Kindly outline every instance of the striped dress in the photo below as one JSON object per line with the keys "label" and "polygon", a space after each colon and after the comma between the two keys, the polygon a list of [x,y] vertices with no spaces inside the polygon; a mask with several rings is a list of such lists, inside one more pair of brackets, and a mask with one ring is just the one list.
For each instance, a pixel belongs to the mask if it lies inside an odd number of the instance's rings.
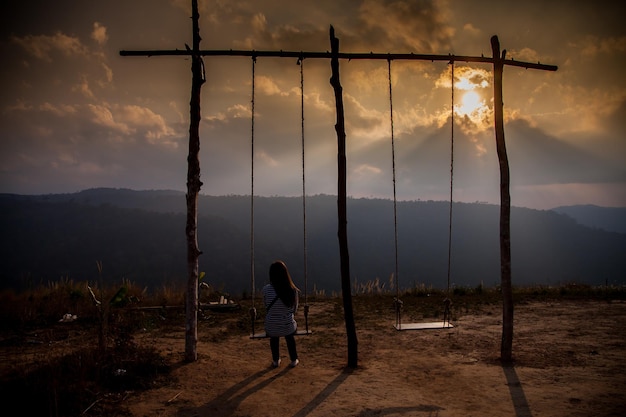
{"label": "striped dress", "polygon": [[271,337],[278,337],[290,335],[295,332],[297,328],[297,324],[294,316],[298,308],[298,292],[295,290],[295,304],[291,307],[287,307],[277,295],[275,290],[271,284],[266,284],[262,290],[263,298],[266,309],[274,299],[277,299],[266,313],[265,324],[265,330],[267,335]]}

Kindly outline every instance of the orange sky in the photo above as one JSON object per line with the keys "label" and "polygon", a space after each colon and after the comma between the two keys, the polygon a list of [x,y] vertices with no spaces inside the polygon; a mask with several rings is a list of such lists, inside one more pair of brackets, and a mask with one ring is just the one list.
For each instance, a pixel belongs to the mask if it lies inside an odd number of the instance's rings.
{"label": "orange sky", "polygon": [[[626,35],[618,2],[554,1],[336,1],[200,1],[202,48],[328,51],[328,26],[334,24],[343,52],[423,53],[491,56],[489,38],[496,33],[511,59],[559,65],[557,73],[507,67],[504,74],[505,130],[511,168],[513,205],[544,209],[576,203],[626,207],[626,106],[626,82],[622,76],[626,53]],[[183,57],[119,57],[120,49],[182,49],[191,42],[190,0],[147,0],[92,2],[75,0],[18,2],[10,0],[2,3],[0,38],[2,96],[0,103],[0,192],[27,194],[70,192],[96,187],[185,190],[190,80],[190,62]],[[450,68],[445,62],[392,62],[398,199],[447,200],[450,165]],[[251,62],[250,58],[205,58],[207,77],[202,96],[201,161],[204,194],[247,194],[250,190],[250,116]],[[267,195],[296,195],[301,192],[299,67],[293,59],[259,58],[256,66],[255,193]],[[341,61],[341,73],[346,111],[348,150],[348,193],[356,196],[392,198],[391,154],[387,63],[383,61]],[[489,65],[457,63],[455,70],[455,200],[499,203],[499,178],[492,117],[492,78]],[[305,60],[305,119],[307,193],[336,194],[336,146],[334,102],[328,61]]]}

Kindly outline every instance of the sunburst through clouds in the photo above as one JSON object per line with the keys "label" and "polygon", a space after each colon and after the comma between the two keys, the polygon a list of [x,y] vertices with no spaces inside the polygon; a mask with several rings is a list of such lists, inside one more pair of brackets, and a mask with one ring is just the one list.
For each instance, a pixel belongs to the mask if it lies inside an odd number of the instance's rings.
{"label": "sunburst through clouds", "polygon": [[[489,121],[492,110],[489,104],[489,99],[491,92],[491,75],[489,71],[480,68],[476,68],[460,65],[454,68],[454,79],[455,99],[454,108],[455,116],[461,119],[459,121],[465,130],[479,131],[484,130],[490,127]],[[451,78],[451,72],[452,68],[448,67],[446,71],[442,72],[437,82],[437,87],[450,89],[452,85]]]}

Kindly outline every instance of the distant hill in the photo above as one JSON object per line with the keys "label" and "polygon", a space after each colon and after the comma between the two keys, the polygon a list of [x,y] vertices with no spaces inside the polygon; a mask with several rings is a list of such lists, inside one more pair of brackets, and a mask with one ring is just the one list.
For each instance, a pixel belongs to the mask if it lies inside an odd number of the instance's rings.
{"label": "distant hill", "polygon": [[621,207],[617,208],[611,207],[601,207],[593,205],[575,205],[573,206],[563,206],[551,209],[555,212],[568,215],[579,223],[588,227],[621,233],[626,233],[626,207]]}
{"label": "distant hill", "polygon": [[[77,193],[34,196],[0,194],[0,236],[0,286],[18,288],[63,277],[76,280],[97,280],[96,261],[103,261],[105,279],[116,281],[127,279],[153,289],[163,285],[186,285],[185,194],[177,191],[141,191],[109,189],[94,189]],[[593,284],[624,284],[626,235],[580,224],[568,215],[554,211],[512,208],[512,272],[514,285],[578,283]],[[206,272],[207,283],[237,295],[251,290],[250,257],[250,196],[199,196],[199,223],[200,269]],[[399,283],[404,289],[420,283],[446,289],[448,252],[448,203],[433,201],[397,202]],[[498,285],[500,279],[499,230],[499,206],[479,203],[454,203],[451,281],[452,286]],[[393,202],[381,199],[348,199],[349,254],[353,282],[361,283],[379,278],[388,288],[390,276],[395,270],[394,251]],[[266,282],[268,265],[275,259],[286,260],[299,287],[304,290],[302,199],[288,197],[255,197],[255,280],[257,289]],[[307,197],[307,242],[308,277],[306,289],[324,289],[329,293],[340,289],[336,196],[319,195]]]}

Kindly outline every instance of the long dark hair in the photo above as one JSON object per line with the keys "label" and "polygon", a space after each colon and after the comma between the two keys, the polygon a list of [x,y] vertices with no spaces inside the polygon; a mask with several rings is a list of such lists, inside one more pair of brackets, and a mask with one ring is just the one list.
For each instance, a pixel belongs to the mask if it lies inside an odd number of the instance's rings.
{"label": "long dark hair", "polygon": [[269,270],[270,282],[278,296],[285,305],[289,307],[293,306],[295,302],[296,294],[299,290],[293,282],[287,267],[283,261],[278,260],[272,263]]}

